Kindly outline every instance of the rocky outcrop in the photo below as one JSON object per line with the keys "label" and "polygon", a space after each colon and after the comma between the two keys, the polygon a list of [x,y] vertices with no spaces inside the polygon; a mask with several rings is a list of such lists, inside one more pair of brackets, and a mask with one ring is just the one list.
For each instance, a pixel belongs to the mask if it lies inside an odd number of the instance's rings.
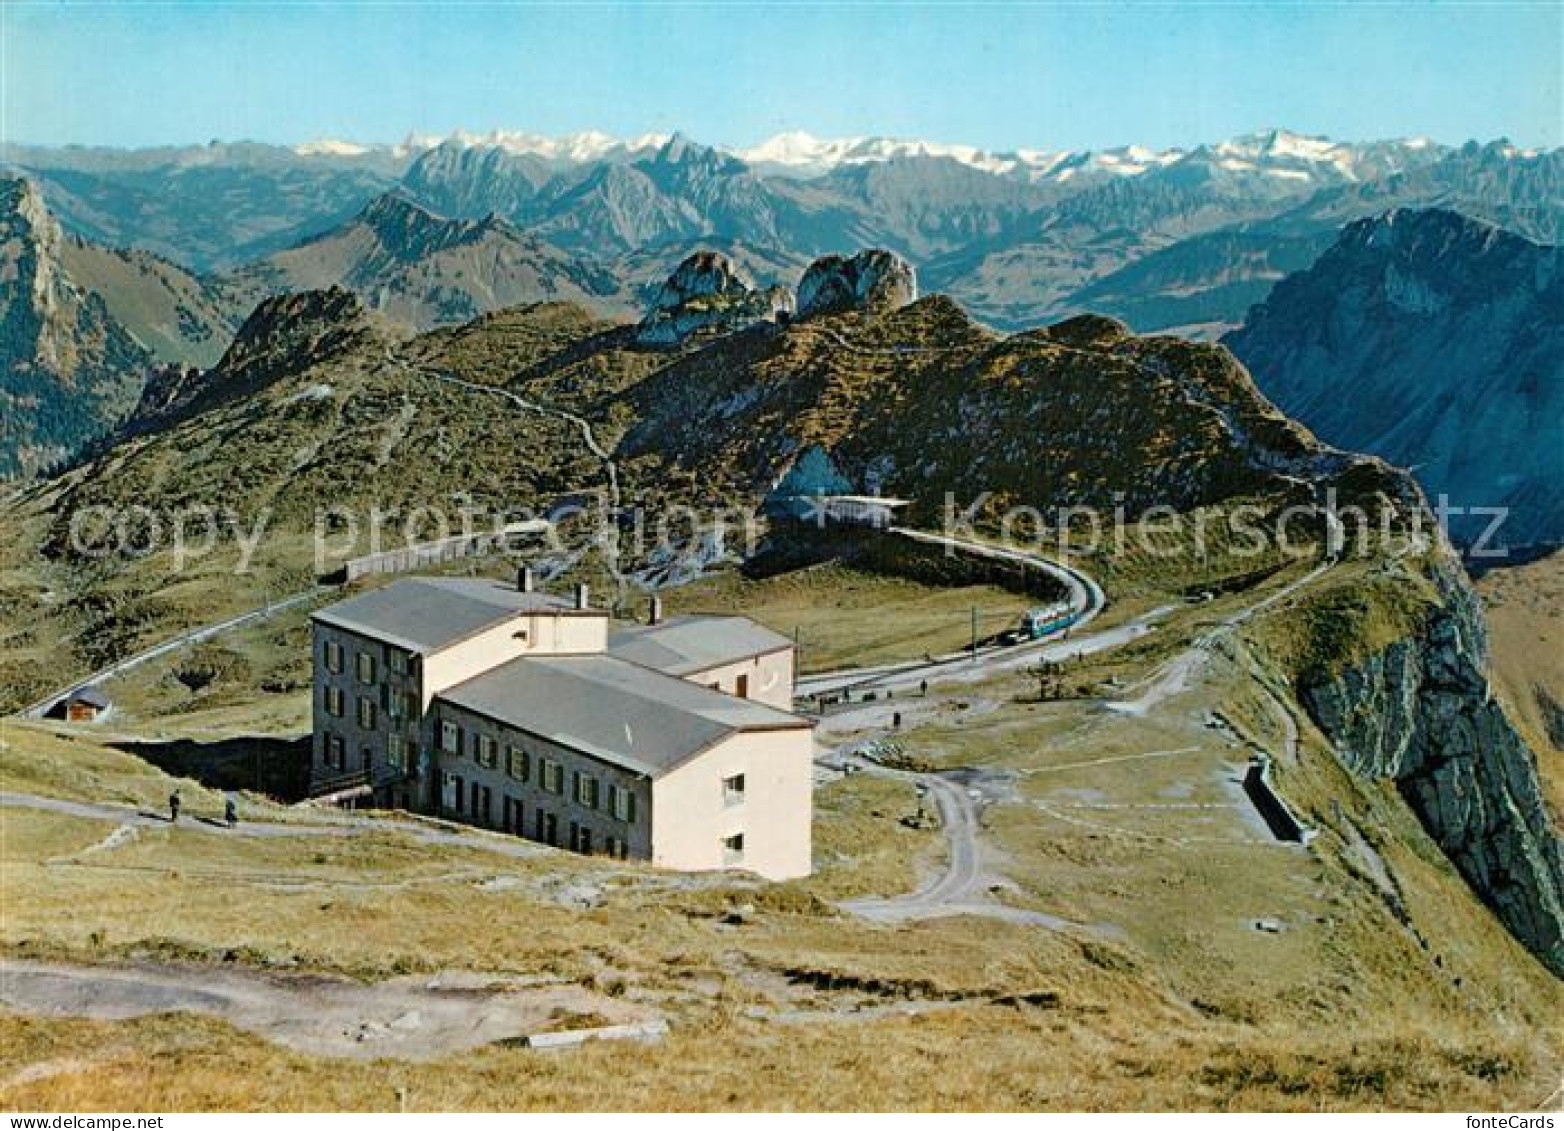
{"label": "rocky outcrop", "polygon": [[1337,672],[1303,676],[1299,697],[1350,769],[1366,777],[1393,779],[1432,837],[1513,934],[1554,971],[1564,977],[1564,871],[1559,838],[1543,802],[1535,758],[1490,693],[1487,678],[1487,641],[1476,597],[1453,561],[1436,566],[1434,580],[1444,600],[1415,634],[1400,639]]}
{"label": "rocky outcrop", "polygon": [[849,258],[832,255],[816,259],[806,271],[798,286],[797,309],[799,317],[858,308],[880,311],[892,310],[915,301],[918,296],[916,274],[911,265],[893,252],[871,248]]}
{"label": "rocky outcrop", "polygon": [[369,328],[371,317],[359,296],[344,287],[334,286],[323,289],[276,296],[259,304],[240,329],[218,367],[222,371],[236,374],[264,364],[285,362],[297,368],[309,364],[358,340]]}
{"label": "rocky outcrop", "polygon": [[778,314],[791,311],[792,298],[784,288],[757,289],[752,280],[723,254],[704,250],[687,257],[657,291],[639,328],[637,340],[650,345],[675,345],[705,331],[730,332],[775,319]]}

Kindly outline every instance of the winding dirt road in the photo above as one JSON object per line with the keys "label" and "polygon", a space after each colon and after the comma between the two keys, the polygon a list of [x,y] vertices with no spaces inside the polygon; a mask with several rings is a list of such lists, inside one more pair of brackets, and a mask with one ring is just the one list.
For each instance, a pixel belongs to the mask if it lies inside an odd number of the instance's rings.
{"label": "winding dirt road", "polygon": [[[409,372],[470,392],[504,398],[525,412],[564,421],[578,431],[586,448],[602,466],[605,478],[610,514],[617,514],[623,504],[617,464],[612,453],[598,441],[590,421],[578,414],[533,400],[502,386],[489,385],[468,381],[430,367],[414,365],[388,349],[387,360]],[[596,540],[604,555],[606,569],[615,581],[619,602],[623,603],[629,582],[620,569],[617,524],[610,521],[605,523]]]}

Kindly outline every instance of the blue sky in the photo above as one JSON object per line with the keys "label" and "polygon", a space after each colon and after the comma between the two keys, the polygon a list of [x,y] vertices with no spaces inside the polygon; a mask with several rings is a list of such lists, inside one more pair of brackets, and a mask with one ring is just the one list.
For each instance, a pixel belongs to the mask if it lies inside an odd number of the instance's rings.
{"label": "blue sky", "polygon": [[366,141],[396,141],[411,131],[517,129],[552,134],[595,128],[619,135],[679,129],[705,142],[742,145],[790,128],[827,136],[878,134],[970,143],[993,149],[1187,144],[1275,126],[1351,139],[1423,135],[1450,142],[1506,136],[1521,145],[1559,145],[1564,127],[1564,5],[1447,3],[921,4],[686,3],[682,4],[148,3],[111,5],[4,1],[2,134],[17,142],[137,145],[241,139],[293,142],[327,136]]}

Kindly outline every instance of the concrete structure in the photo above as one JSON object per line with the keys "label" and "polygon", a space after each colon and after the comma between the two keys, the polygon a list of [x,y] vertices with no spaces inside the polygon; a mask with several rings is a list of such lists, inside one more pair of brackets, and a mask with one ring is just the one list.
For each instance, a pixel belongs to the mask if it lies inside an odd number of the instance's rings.
{"label": "concrete structure", "polygon": [[909,501],[874,495],[823,495],[816,500],[824,521],[837,524],[870,526],[879,529],[888,528],[894,521],[896,511],[907,506]]}
{"label": "concrete structure", "polygon": [[775,880],[809,874],[813,724],[792,714],[794,659],[791,641],[740,617],[661,618],[656,600],[651,623],[610,632],[607,611],[591,607],[585,586],[571,600],[536,592],[524,570],[515,585],[469,578],[409,578],[329,607],[313,616],[315,716],[311,793],[442,815],[583,852],[646,860],[678,870],[740,867]]}

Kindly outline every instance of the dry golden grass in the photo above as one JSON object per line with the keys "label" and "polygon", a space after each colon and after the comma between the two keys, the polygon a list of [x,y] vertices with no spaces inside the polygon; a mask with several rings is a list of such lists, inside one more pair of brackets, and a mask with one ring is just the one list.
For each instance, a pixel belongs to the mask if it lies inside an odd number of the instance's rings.
{"label": "dry golden grass", "polygon": [[1564,551],[1558,551],[1525,565],[1492,571],[1477,581],[1477,589],[1484,603],[1490,634],[1493,670],[1510,719],[1516,723],[1537,755],[1544,786],[1555,813],[1564,813]]}
{"label": "dry golden grass", "polygon": [[1144,1028],[1089,1011],[973,1005],[912,1016],[769,1026],[734,1015],[712,1015],[698,1031],[677,1031],[655,1046],[591,1045],[562,1055],[496,1047],[429,1065],[333,1060],[294,1054],[210,1020],[174,1014],[116,1024],[0,1016],[0,1103],[13,1110],[125,1110],[128,1096],[137,1110],[732,1110],[1100,1110],[1147,1109],[1260,1110],[1492,1110],[1533,1107],[1552,1086],[1522,1039],[1478,1048],[1449,1035],[1323,1028],[1308,1035],[1195,1022],[1188,1030]]}
{"label": "dry golden grass", "polygon": [[0,789],[74,800],[136,805],[164,813],[169,794],[177,785],[184,801],[193,807],[205,807],[211,812],[222,811],[222,799],[191,780],[170,778],[144,760],[114,748],[102,733],[91,728],[0,718]]}
{"label": "dry golden grass", "polygon": [[833,899],[907,892],[917,889],[925,877],[942,867],[947,856],[944,838],[932,824],[919,828],[906,822],[918,813],[917,793],[911,783],[858,774],[839,779],[815,791],[815,873],[803,884],[812,894]]}
{"label": "dry golden grass", "polygon": [[759,580],[747,580],[731,572],[668,592],[668,611],[741,613],[799,641],[799,670],[807,672],[920,658],[926,653],[937,654],[959,649],[971,643],[972,609],[978,609],[980,635],[985,636],[1013,628],[1033,600],[991,585],[941,588],[903,579],[866,573],[830,563]]}

